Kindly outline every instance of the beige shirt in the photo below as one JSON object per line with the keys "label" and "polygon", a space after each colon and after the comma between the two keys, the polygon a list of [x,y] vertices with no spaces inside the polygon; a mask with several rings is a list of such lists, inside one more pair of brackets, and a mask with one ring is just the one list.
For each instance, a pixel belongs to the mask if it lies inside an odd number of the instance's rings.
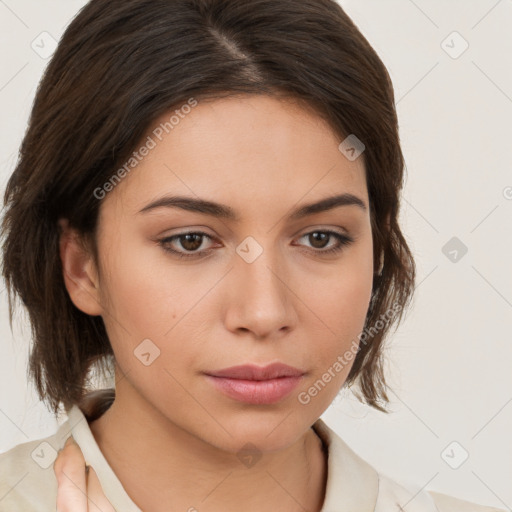
{"label": "beige shirt", "polygon": [[[97,444],[82,411],[75,405],[69,412],[67,421],[61,425],[55,434],[46,438],[21,444],[0,455],[0,512],[52,512],[56,510],[57,483],[52,466],[59,451],[67,439],[71,434],[82,450],[86,463],[94,467],[106,496],[117,512],[142,512],[133,502],[104,457]],[[320,419],[312,426],[327,447],[328,457],[328,470],[325,500],[321,512],[421,512],[506,512],[502,509],[482,506],[431,491],[420,491],[407,488],[379,473],[369,464],[355,453],[338,435]]]}

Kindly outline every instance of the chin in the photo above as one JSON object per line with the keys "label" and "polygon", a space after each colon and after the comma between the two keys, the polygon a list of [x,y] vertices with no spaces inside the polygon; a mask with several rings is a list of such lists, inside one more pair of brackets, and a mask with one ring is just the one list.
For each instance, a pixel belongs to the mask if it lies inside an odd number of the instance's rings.
{"label": "chin", "polygon": [[255,446],[263,452],[268,452],[285,449],[304,436],[316,419],[314,417],[310,422],[301,410],[280,409],[276,408],[271,410],[267,407],[258,409],[254,405],[251,410],[240,411],[228,415],[220,414],[222,427],[215,422],[215,431],[219,433],[217,439],[223,450],[236,453],[245,445],[249,443]]}

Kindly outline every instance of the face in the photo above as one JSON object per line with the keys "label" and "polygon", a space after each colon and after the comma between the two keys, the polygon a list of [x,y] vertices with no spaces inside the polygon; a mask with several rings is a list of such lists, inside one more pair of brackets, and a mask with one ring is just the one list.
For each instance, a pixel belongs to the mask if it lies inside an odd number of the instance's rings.
{"label": "face", "polygon": [[[249,440],[264,450],[282,449],[300,438],[332,402],[348,376],[357,346],[371,298],[373,271],[372,238],[367,187],[362,156],[351,162],[338,148],[341,140],[320,117],[294,103],[263,96],[243,96],[196,104],[168,133],[157,127],[169,120],[169,113],[156,122],[143,142],[151,148],[134,169],[101,200],[98,239],[101,269],[98,290],[101,312],[119,366],[127,383],[118,389],[132,389],[156,415],[212,445],[234,453]],[[302,376],[280,382],[233,384],[233,380],[207,376],[220,370],[239,365],[266,366],[277,361],[298,369]],[[344,194],[355,196],[364,204],[343,204],[296,214],[305,206]],[[216,215],[219,209],[190,206],[200,200],[220,204],[233,213],[233,217]],[[152,202],[181,195],[186,200],[149,207]]]}

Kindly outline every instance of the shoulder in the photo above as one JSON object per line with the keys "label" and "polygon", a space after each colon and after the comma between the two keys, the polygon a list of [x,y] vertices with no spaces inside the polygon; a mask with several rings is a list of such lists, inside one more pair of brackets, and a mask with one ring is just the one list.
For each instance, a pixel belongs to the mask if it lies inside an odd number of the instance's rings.
{"label": "shoulder", "polygon": [[[348,445],[338,434],[320,419],[312,426],[324,442],[328,452],[328,474],[326,498],[323,511],[328,512],[341,509],[352,510],[358,505],[357,510],[368,512],[471,512],[506,512],[506,510],[473,503],[451,496],[426,489],[415,483],[394,480],[385,474],[379,471],[356,453]],[[339,505],[343,501],[344,508]]]}
{"label": "shoulder", "polygon": [[382,474],[379,474],[379,491],[375,512],[384,512],[388,510],[406,510],[409,512],[505,512],[505,510],[481,505],[460,499],[444,494],[433,491],[423,489],[419,486],[410,483],[398,482]]}
{"label": "shoulder", "polygon": [[504,512],[506,510],[477,504],[463,500],[444,494],[433,491],[429,491],[435,502],[439,511],[440,512]]}
{"label": "shoulder", "polygon": [[0,454],[0,512],[45,512],[49,510],[55,510],[57,490],[57,483],[53,469],[53,464],[57,456],[57,452],[61,449],[70,433],[69,426],[65,422],[55,434],[48,437],[19,444],[5,452]]}

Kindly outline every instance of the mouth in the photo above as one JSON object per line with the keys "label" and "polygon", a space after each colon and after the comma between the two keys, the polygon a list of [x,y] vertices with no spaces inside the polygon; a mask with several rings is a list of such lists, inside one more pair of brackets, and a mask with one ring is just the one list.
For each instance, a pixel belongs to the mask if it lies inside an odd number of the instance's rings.
{"label": "mouth", "polygon": [[210,383],[219,391],[235,400],[251,404],[270,404],[277,403],[292,392],[299,384],[306,372],[279,362],[265,367],[250,365],[236,366],[217,371],[207,372],[206,376]]}

